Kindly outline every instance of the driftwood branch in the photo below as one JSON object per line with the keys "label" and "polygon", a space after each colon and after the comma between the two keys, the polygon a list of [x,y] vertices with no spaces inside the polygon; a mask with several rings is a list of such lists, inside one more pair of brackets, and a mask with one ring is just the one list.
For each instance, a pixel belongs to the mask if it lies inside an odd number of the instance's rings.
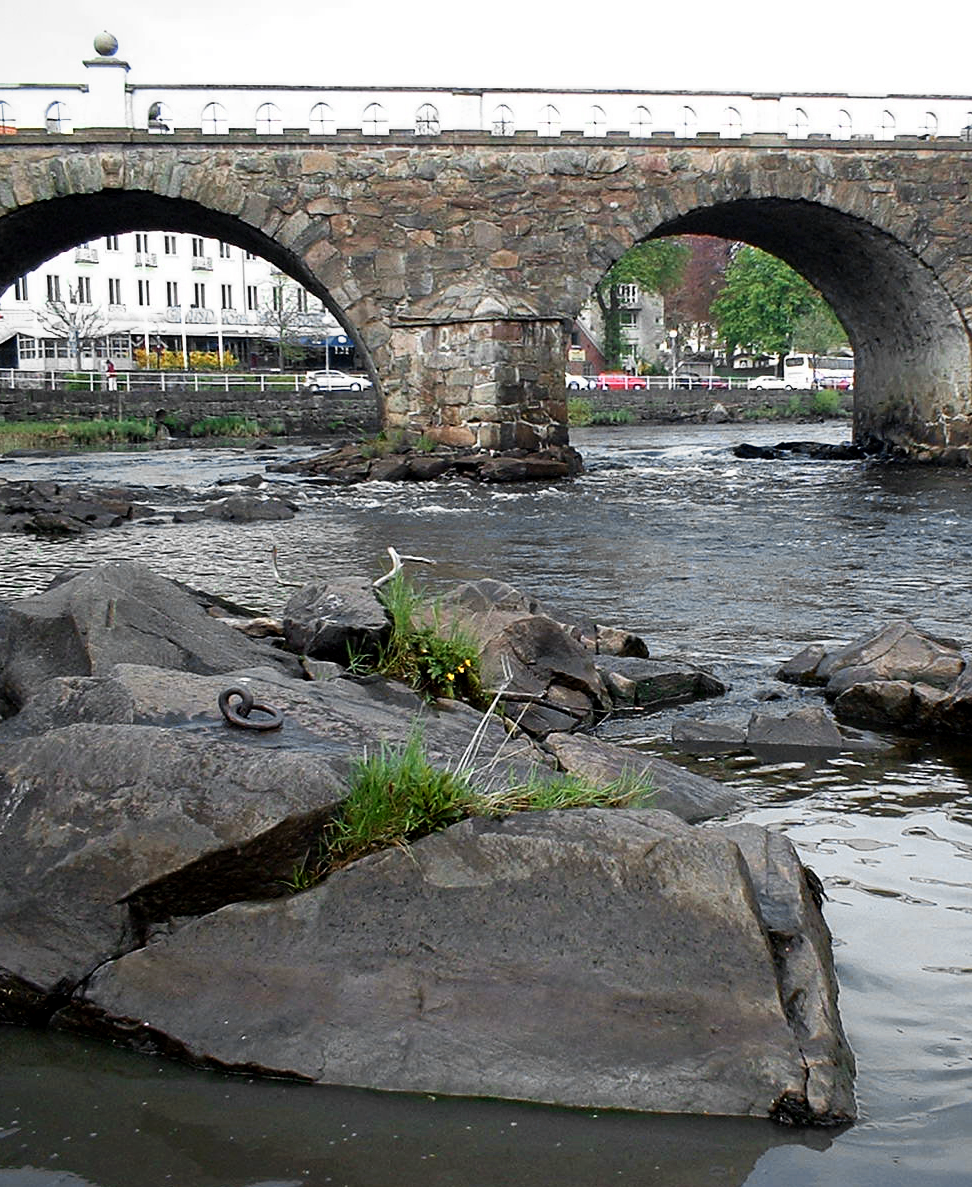
{"label": "driftwood branch", "polygon": [[394,578],[403,567],[404,562],[420,563],[434,565],[435,561],[431,559],[417,556],[400,555],[394,547],[389,546],[387,550],[392,562],[391,570],[373,582],[373,588],[378,589]]}
{"label": "driftwood branch", "polygon": [[274,544],[271,548],[271,561],[274,574],[278,584],[289,587],[298,588],[304,583],[297,582],[293,582],[283,579],[279,571],[277,563],[277,548]]}

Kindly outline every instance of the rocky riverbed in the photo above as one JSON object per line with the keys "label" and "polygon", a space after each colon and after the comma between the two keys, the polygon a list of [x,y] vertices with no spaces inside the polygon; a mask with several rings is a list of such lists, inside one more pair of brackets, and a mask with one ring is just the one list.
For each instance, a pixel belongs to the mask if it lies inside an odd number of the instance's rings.
{"label": "rocky riverbed", "polygon": [[[646,642],[621,629],[558,614],[499,581],[459,587],[448,604],[480,641],[488,683],[500,682],[515,713],[487,718],[454,699],[431,703],[383,677],[358,678],[314,646],[350,601],[330,589],[297,590],[275,631],[238,615],[228,621],[226,605],[126,561],[65,575],[40,594],[6,604],[0,613],[0,916],[0,1019],[100,1034],[197,1063],[325,1083],[686,1113],[722,1113],[828,1125],[853,1118],[853,1062],[838,1017],[829,933],[820,913],[818,886],[785,838],[753,825],[717,823],[737,799],[720,783],[586,735],[583,727],[624,698],[712,696],[716,678],[689,665],[679,674],[649,658]],[[471,817],[402,848],[373,853],[296,895],[285,885],[347,795],[349,766],[366,750],[405,744],[418,723],[431,760],[452,765],[479,730],[482,760],[468,770],[475,787],[567,770],[606,780],[632,768],[651,777],[651,797],[628,807]],[[227,724],[218,704],[228,687],[241,688],[283,717],[279,730],[253,731]]]}

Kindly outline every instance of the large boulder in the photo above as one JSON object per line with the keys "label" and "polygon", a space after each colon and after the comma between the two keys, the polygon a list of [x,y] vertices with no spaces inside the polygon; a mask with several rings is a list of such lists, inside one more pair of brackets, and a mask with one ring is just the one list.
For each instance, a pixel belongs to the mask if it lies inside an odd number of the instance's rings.
{"label": "large boulder", "polygon": [[[61,1026],[92,1030],[172,1052],[204,1065],[293,1076],[315,1082],[416,1092],[498,1096],[576,1106],[770,1117],[831,1124],[853,1118],[853,1062],[837,1017],[823,923],[789,843],[695,829],[665,813],[645,809],[517,814],[502,820],[471,819],[414,844],[408,853],[394,849],[358,861],[308,892],[280,901],[228,905],[98,969],[56,1018]],[[754,871],[747,863],[747,850],[760,858]]]}
{"label": "large boulder", "polygon": [[489,689],[502,689],[507,714],[526,732],[540,737],[590,723],[598,712],[610,708],[611,698],[594,664],[594,653],[579,639],[577,630],[550,617],[535,600],[504,583],[487,580],[460,585],[444,598],[438,614],[446,625],[456,624],[477,641],[481,650],[483,680]]}
{"label": "large boulder", "polygon": [[0,637],[0,701],[19,708],[53,676],[104,674],[119,662],[143,663],[158,667],[207,674],[272,663],[297,672],[297,659],[249,638],[205,612],[200,604],[176,585],[136,562],[118,561],[67,576],[39,594],[9,603],[5,613],[6,626]]}
{"label": "large boulder", "polygon": [[[512,748],[501,724],[453,701],[434,708],[403,687],[383,681],[295,680],[271,668],[250,669],[221,676],[201,676],[136,665],[119,665],[105,676],[53,678],[16,716],[0,724],[0,974],[0,1021],[40,1012],[102,962],[144,941],[150,929],[171,918],[202,914],[233,900],[277,896],[308,853],[314,853],[321,828],[347,794],[349,765],[368,748],[402,747],[419,728],[430,762],[453,767],[476,735],[481,741],[468,769],[472,783],[481,787],[530,774],[545,757],[524,744]],[[284,726],[272,733],[241,731],[225,724],[216,701],[226,686],[248,687],[258,704],[271,705],[283,714]]]}
{"label": "large boulder", "polygon": [[965,660],[955,641],[938,638],[902,620],[890,623],[873,633],[841,647],[830,649],[812,645],[782,667],[778,673],[780,678],[798,683],[824,685],[827,697],[835,698],[853,685],[875,681],[905,681],[948,690],[965,668]]}
{"label": "large boulder", "polygon": [[359,577],[338,577],[318,580],[305,584],[289,598],[283,610],[282,623],[287,644],[293,651],[318,659],[347,664],[354,653],[363,652],[373,656],[390,634],[391,624],[371,582]]}
{"label": "large boulder", "polygon": [[838,752],[842,749],[843,741],[841,733],[831,716],[820,706],[805,705],[782,716],[761,712],[753,713],[748,724],[746,739],[747,745],[756,752],[760,750],[805,750]]}

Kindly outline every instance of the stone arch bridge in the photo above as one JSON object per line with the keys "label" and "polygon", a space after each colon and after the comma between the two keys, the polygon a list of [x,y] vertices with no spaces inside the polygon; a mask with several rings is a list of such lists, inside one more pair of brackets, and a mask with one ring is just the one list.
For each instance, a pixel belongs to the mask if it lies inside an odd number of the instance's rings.
{"label": "stone arch bridge", "polygon": [[731,142],[603,140],[453,133],[435,139],[340,137],[176,134],[161,138],[133,130],[56,136],[22,133],[0,146],[0,288],[63,249],[104,235],[132,230],[186,231],[216,237],[265,256],[323,299],[362,348],[377,387],[385,424],[419,430],[442,426],[442,437],[492,448],[537,447],[567,440],[563,376],[566,331],[600,277],[626,249],[644,238],[692,232],[743,240],[783,258],[822,291],[847,328],[856,355],[855,439],[872,448],[888,447],[919,458],[965,463],[972,454],[972,202],[972,145],[955,142]]}

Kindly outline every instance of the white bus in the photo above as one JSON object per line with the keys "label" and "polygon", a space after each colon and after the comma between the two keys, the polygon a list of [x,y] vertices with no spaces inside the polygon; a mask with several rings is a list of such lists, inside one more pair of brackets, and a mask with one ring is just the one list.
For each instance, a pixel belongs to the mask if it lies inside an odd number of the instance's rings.
{"label": "white bus", "polygon": [[801,354],[793,354],[785,357],[783,364],[783,374],[784,384],[789,388],[807,390],[815,388],[836,388],[840,390],[846,390],[854,388],[854,356],[836,356]]}

